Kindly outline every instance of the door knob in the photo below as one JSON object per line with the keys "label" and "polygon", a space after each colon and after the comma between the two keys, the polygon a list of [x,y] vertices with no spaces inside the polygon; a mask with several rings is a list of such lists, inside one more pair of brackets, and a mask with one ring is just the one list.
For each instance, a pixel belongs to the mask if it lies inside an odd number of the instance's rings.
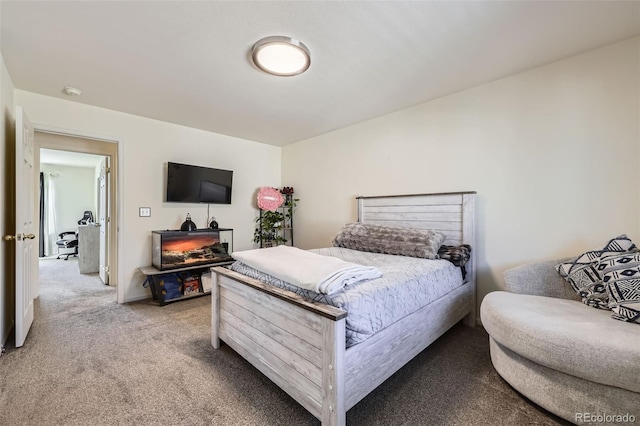
{"label": "door knob", "polygon": [[3,240],[7,241],[11,241],[15,240],[20,241],[27,239],[35,239],[36,235],[34,234],[19,234],[15,235],[4,235]]}

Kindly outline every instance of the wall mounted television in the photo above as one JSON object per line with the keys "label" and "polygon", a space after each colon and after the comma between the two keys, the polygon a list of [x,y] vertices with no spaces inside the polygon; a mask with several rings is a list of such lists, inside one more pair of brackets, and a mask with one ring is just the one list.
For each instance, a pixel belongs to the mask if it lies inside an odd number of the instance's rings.
{"label": "wall mounted television", "polygon": [[198,203],[221,204],[231,204],[232,185],[233,177],[233,171],[177,163],[171,162],[167,163],[166,202]]}

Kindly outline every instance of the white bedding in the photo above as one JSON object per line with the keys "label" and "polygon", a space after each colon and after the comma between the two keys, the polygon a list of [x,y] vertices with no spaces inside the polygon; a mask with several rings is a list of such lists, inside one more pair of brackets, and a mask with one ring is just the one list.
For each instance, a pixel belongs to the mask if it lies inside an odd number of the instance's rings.
{"label": "white bedding", "polygon": [[276,246],[276,247],[242,251],[232,253],[233,258],[253,268],[301,288],[328,295],[332,294],[346,286],[362,281],[382,277],[380,270],[372,266],[365,266],[345,261],[335,257],[321,255],[289,246]]}
{"label": "white bedding", "polygon": [[346,261],[367,266],[374,266],[382,272],[382,277],[347,286],[331,295],[327,295],[300,288],[285,281],[248,266],[239,261],[229,266],[233,270],[295,293],[318,302],[328,304],[346,310],[348,314],[346,321],[346,333],[347,347],[360,343],[376,333],[418,309],[431,303],[462,285],[463,281],[460,268],[445,260],[434,260],[359,251],[336,247],[311,250],[318,254],[339,258]]}

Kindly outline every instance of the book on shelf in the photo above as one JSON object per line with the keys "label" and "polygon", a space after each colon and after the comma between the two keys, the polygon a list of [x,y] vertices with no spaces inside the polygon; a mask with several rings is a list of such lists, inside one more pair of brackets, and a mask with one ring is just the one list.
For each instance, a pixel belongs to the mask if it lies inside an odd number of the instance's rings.
{"label": "book on shelf", "polygon": [[199,277],[195,276],[192,276],[183,280],[183,295],[186,295],[184,296],[200,293],[200,282]]}

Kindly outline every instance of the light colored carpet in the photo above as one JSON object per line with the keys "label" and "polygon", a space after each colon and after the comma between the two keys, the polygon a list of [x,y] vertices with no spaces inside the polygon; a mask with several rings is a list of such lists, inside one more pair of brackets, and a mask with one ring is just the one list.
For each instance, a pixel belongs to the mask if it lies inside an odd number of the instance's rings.
{"label": "light colored carpet", "polygon": [[[96,275],[77,274],[77,260],[41,260],[41,294],[36,303],[36,318],[24,347],[19,349],[10,346],[0,360],[0,425],[320,425],[318,421],[276,386],[224,344],[216,351],[210,345],[210,296],[186,300],[161,307],[151,300],[122,305],[116,303],[115,289],[102,284]],[[490,363],[487,334],[480,328],[472,329],[459,324],[348,412],[347,419],[349,425],[506,425],[522,424],[555,425],[564,423],[531,404],[500,379]]]}

